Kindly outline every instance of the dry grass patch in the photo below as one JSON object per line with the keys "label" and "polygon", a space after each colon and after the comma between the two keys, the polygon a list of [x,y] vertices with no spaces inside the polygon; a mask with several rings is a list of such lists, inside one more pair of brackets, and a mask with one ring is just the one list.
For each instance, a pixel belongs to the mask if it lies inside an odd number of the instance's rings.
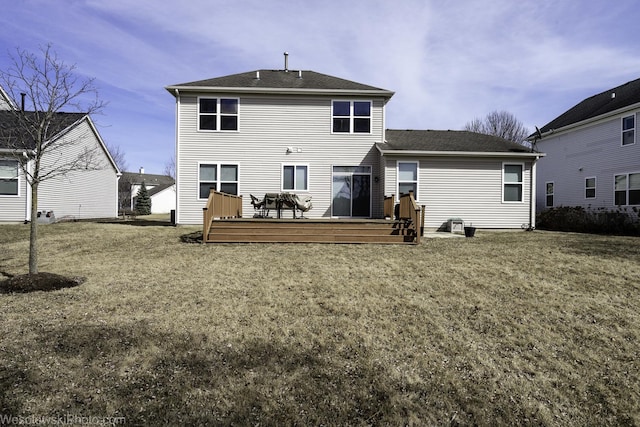
{"label": "dry grass patch", "polygon": [[[428,239],[418,247],[363,245],[202,245],[182,243],[181,238],[197,229],[113,224],[72,223],[41,227],[41,271],[88,278],[82,286],[46,293],[0,295],[0,413],[24,416],[63,414],[123,416],[132,424],[243,424],[361,425],[376,424],[458,425],[531,424],[556,425],[636,425],[640,423],[639,333],[640,327],[640,243],[634,238],[552,233],[479,233],[475,239]],[[0,226],[1,271],[16,275],[24,272],[27,254],[25,226]]]}

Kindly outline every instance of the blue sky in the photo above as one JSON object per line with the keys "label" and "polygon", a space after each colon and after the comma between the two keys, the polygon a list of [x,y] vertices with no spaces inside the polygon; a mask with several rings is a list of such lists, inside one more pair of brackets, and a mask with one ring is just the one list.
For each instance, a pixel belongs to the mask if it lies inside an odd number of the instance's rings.
{"label": "blue sky", "polygon": [[162,173],[174,150],[175,129],[174,100],[164,86],[259,69],[283,69],[283,51],[289,52],[289,68],[316,71],[395,91],[387,110],[387,127],[398,129],[461,129],[466,122],[495,110],[510,111],[530,129],[542,126],[584,98],[640,77],[640,7],[635,0],[490,0],[210,0],[13,0],[3,2],[0,18],[0,68],[8,65],[8,53],[18,47],[34,52],[49,42],[64,62],[76,65],[78,74],[95,78],[102,99],[109,103],[102,115],[93,117],[104,140],[123,149],[131,172],[143,165],[147,173]]}

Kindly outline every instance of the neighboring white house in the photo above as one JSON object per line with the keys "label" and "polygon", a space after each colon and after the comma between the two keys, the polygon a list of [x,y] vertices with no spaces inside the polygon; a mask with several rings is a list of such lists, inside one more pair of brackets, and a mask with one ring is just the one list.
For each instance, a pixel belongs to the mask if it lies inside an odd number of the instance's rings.
{"label": "neighboring white house", "polygon": [[539,162],[537,200],[538,210],[562,206],[578,206],[595,209],[602,208],[610,210],[620,207],[640,207],[640,143],[637,130],[640,108],[640,78],[585,99],[541,128],[539,133],[528,138],[548,155]]}
{"label": "neighboring white house", "polygon": [[391,91],[310,71],[290,71],[285,64],[285,70],[260,70],[166,87],[176,100],[176,178],[177,188],[176,223],[181,224],[199,224],[210,188],[243,196],[243,216],[253,216],[250,194],[260,198],[266,193],[290,192],[312,197],[313,209],[304,214],[310,218],[381,218],[383,214],[383,197],[414,189],[420,204],[425,205],[427,227],[441,227],[449,218],[459,217],[479,228],[516,228],[533,223],[534,201],[531,196],[534,189],[536,160],[542,155],[501,139],[467,132],[403,131],[385,130],[386,104],[393,95]]}
{"label": "neighboring white house", "polygon": [[0,110],[10,110],[14,108],[16,108],[13,103],[11,99],[1,86],[0,87]]}
{"label": "neighboring white house", "polygon": [[[81,157],[83,152],[91,156],[91,164],[101,167],[72,171],[63,176],[54,177],[41,182],[38,193],[38,211],[52,211],[57,219],[65,217],[81,219],[92,218],[113,218],[117,216],[118,183],[119,171],[92,121],[88,115],[76,113],[58,113],[56,119],[63,130],[54,135],[53,141],[60,143],[60,148],[42,156],[41,170],[42,175],[56,169],[59,165]],[[30,220],[31,192],[20,166],[20,162],[26,162],[29,168],[33,167],[29,149],[17,149],[14,140],[18,127],[15,123],[15,113],[11,111],[12,105],[8,104],[10,108],[0,111],[0,221],[21,221]],[[29,111],[22,114],[34,114]],[[65,140],[71,142],[66,145]]]}
{"label": "neighboring white house", "polygon": [[123,207],[133,210],[135,206],[135,199],[139,192],[143,181],[151,199],[151,213],[156,214],[170,213],[170,211],[175,209],[176,202],[175,183],[174,179],[169,175],[146,174],[143,167],[140,167],[139,172],[123,172],[120,181],[121,203]]}

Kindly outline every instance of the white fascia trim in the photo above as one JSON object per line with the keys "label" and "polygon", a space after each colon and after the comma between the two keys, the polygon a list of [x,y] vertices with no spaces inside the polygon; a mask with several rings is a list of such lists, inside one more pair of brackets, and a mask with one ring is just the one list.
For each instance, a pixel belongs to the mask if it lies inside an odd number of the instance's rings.
{"label": "white fascia trim", "polygon": [[409,150],[388,150],[377,148],[382,155],[409,156],[420,156],[443,157],[502,157],[525,158],[538,158],[546,156],[546,153],[530,152],[482,152],[460,151],[431,151]]}
{"label": "white fascia trim", "polygon": [[175,91],[188,92],[232,93],[256,93],[286,95],[286,94],[301,95],[327,95],[350,96],[375,96],[387,98],[391,98],[396,92],[384,90],[359,90],[325,89],[308,89],[274,88],[259,88],[237,87],[221,87],[199,86],[169,86],[164,88],[175,96]]}

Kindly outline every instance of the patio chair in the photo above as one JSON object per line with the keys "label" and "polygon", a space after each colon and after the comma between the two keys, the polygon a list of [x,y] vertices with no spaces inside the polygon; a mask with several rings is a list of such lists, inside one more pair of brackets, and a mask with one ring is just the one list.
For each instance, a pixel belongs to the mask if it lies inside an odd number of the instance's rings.
{"label": "patio chair", "polygon": [[265,218],[268,214],[269,210],[267,209],[266,208],[266,200],[264,199],[261,200],[254,196],[255,195],[250,194],[251,199],[251,203],[253,206],[255,211],[254,216],[254,218]]}

